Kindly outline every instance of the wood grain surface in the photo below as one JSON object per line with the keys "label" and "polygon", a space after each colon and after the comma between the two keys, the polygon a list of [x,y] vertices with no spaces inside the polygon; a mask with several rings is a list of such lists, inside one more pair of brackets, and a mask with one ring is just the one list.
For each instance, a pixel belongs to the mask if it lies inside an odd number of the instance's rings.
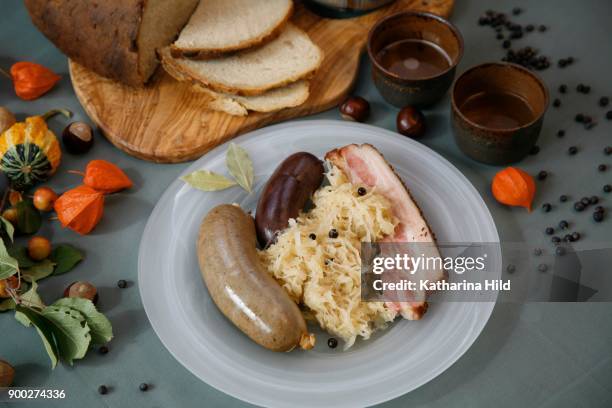
{"label": "wood grain surface", "polygon": [[325,53],[324,62],[311,81],[310,98],[301,106],[272,113],[251,113],[243,118],[205,109],[203,97],[190,89],[189,84],[176,82],[160,67],[146,88],[132,88],[100,76],[72,61],[68,64],[75,93],[86,112],[109,140],[120,149],[138,158],[158,162],[181,162],[195,159],[216,146],[242,133],[274,123],[323,111],[339,104],[349,93],[357,75],[360,55],[365,49],[368,31],[376,21],[385,16],[402,10],[413,9],[429,11],[447,17],[451,14],[454,0],[399,0],[391,5],[361,17],[349,19],[323,19],[298,4],[292,21],[307,32],[311,38]]}

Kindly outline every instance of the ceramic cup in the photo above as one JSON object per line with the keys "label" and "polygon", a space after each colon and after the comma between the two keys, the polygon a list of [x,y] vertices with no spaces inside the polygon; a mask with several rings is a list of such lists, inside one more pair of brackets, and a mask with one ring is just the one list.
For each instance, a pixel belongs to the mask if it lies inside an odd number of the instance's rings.
{"label": "ceramic cup", "polygon": [[[409,105],[421,108],[431,105],[443,97],[452,83],[457,66],[463,54],[463,39],[457,28],[445,19],[430,13],[407,11],[391,15],[379,21],[370,31],[367,44],[367,50],[372,66],[372,74],[375,85],[385,100],[391,104],[400,108]],[[400,76],[383,67],[377,57],[382,49],[396,41],[414,39],[428,41],[440,47],[450,59],[450,65],[448,69],[434,76],[419,78],[408,78]]]}
{"label": "ceramic cup", "polygon": [[[516,162],[527,156],[536,143],[539,136],[549,99],[547,89],[542,80],[533,72],[516,64],[495,62],[478,65],[464,72],[455,82],[451,91],[451,101],[452,107],[451,118],[454,137],[460,149],[468,156],[478,161],[489,164],[501,165]],[[524,124],[506,128],[488,127],[470,120],[461,110],[469,98],[486,92],[496,94],[510,94],[520,98],[527,104],[532,113],[532,119]]]}

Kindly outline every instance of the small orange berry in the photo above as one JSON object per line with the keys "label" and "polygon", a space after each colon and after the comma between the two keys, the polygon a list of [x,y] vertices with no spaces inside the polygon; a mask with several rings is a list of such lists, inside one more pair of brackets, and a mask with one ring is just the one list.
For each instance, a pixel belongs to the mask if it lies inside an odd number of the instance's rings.
{"label": "small orange berry", "polygon": [[28,254],[31,259],[38,261],[45,259],[50,255],[51,251],[51,245],[50,241],[46,238],[41,236],[33,236],[28,243]]}

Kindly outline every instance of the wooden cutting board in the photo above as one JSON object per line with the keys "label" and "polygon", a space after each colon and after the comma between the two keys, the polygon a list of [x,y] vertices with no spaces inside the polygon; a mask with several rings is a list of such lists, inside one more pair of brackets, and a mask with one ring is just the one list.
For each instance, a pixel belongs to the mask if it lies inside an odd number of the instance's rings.
{"label": "wooden cutting board", "polygon": [[360,55],[365,49],[368,31],[381,17],[403,10],[412,9],[429,11],[449,18],[455,0],[398,0],[391,5],[364,16],[350,19],[327,19],[316,16],[299,3],[292,21],[307,32],[313,41],[323,49],[325,56],[323,64],[311,81],[311,95],[303,105],[273,113],[251,113],[243,118],[205,109],[202,96],[191,90],[189,84],[176,82],[160,68],[146,88],[136,89],[128,87],[100,76],[70,60],[69,68],[74,90],[84,109],[106,137],[118,148],[138,158],[158,162],[181,162],[195,159],[216,146],[242,133],[274,123],[323,111],[339,104],[349,93],[357,75]]}

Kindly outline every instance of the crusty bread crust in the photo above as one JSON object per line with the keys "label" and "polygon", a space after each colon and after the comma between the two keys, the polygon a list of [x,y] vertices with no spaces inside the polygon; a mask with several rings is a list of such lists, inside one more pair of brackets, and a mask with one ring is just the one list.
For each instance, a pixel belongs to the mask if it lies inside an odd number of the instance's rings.
{"label": "crusty bread crust", "polygon": [[25,0],[25,4],[36,27],[68,57],[99,74],[133,86],[143,85],[147,80],[139,68],[138,48],[137,44],[140,26],[147,0],[96,1],[88,0]]}
{"label": "crusty bread crust", "polygon": [[223,55],[251,48],[262,46],[275,39],[282,33],[294,12],[294,6],[292,1],[291,5],[283,19],[277,26],[259,36],[231,47],[206,49],[202,48],[182,48],[172,44],[170,47],[170,54],[175,58],[186,58],[198,60],[212,59]]}

